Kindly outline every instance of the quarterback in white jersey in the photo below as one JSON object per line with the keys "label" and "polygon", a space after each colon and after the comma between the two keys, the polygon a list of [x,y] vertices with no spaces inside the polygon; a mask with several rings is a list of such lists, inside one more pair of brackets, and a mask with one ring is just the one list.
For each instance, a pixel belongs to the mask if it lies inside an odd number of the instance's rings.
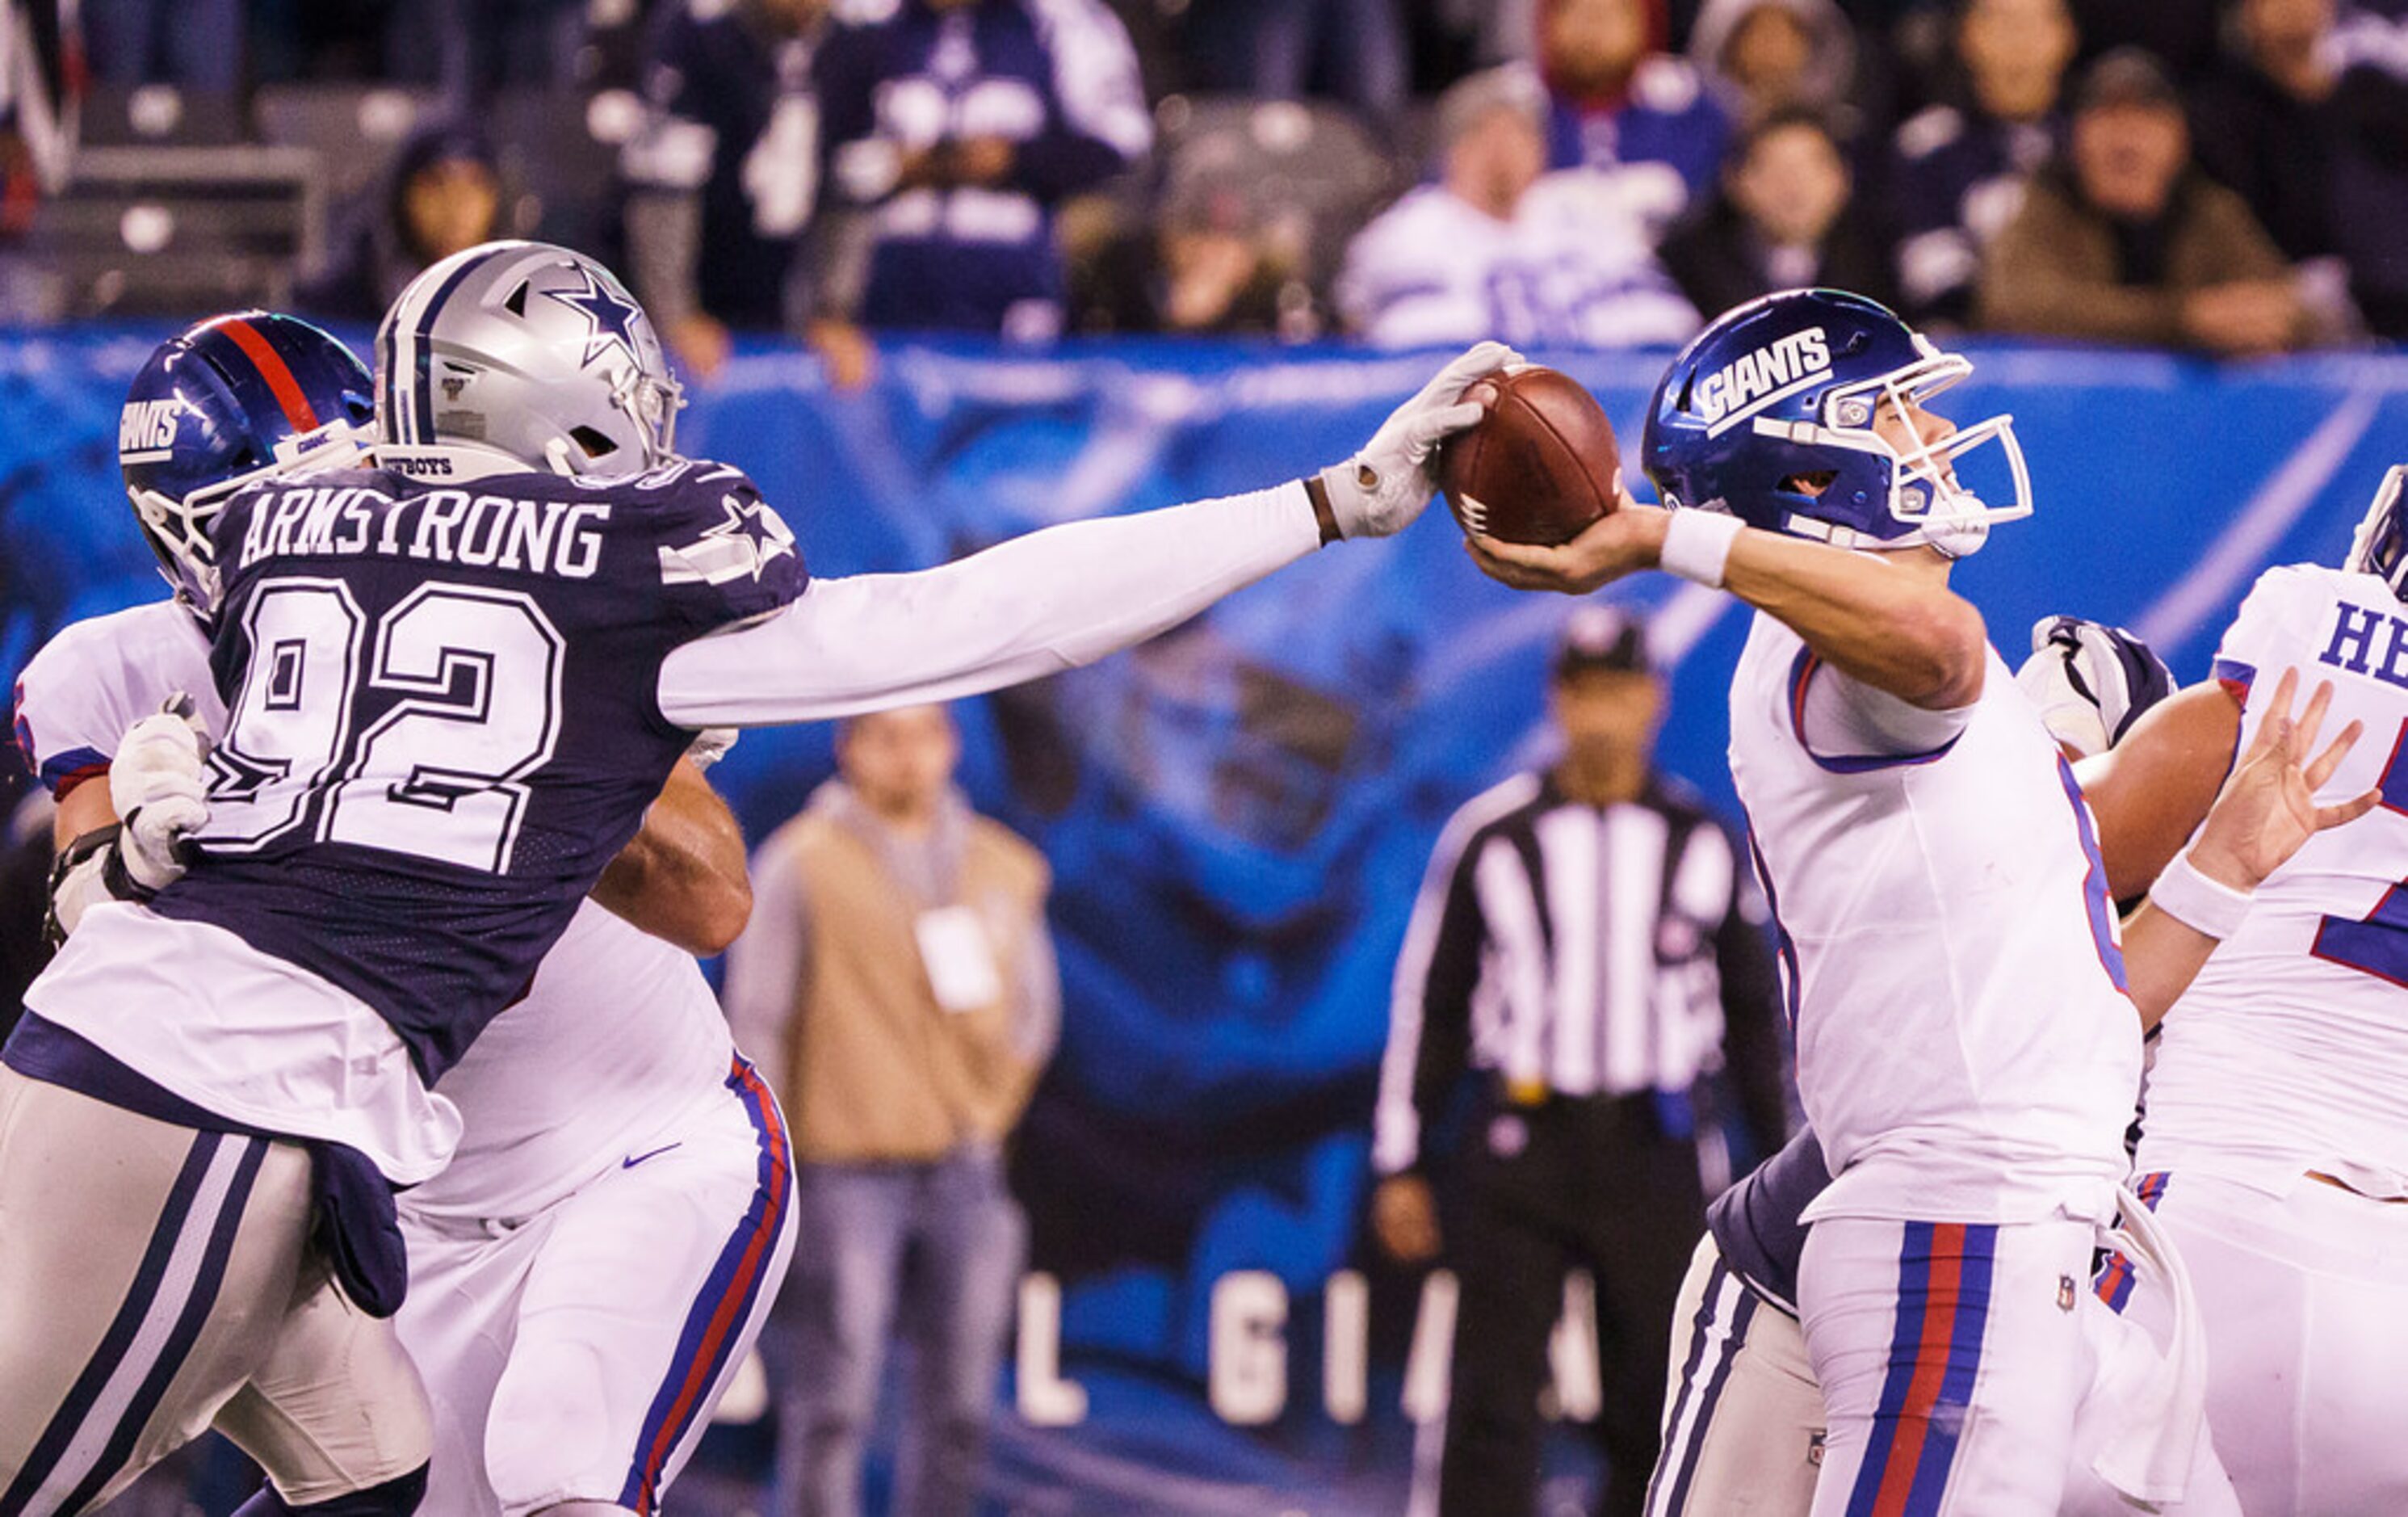
{"label": "quarterback in white jersey", "polygon": [[[1835,1178],[1812,1206],[1797,1301],[1830,1427],[1813,1509],[1818,1517],[2056,1514],[2075,1457],[2077,1416],[2104,1428],[2093,1465],[2125,1496],[2160,1502],[2215,1482],[2183,1339],[2163,1358],[2080,1288],[2125,1168],[2119,1142],[2141,1072],[2141,1023],[2209,954],[2214,937],[2145,903],[2130,923],[2131,978],[2088,814],[2038,711],[1990,646],[1979,613],[1945,585],[1953,562],[2030,506],[2021,461],[2003,416],[1960,431],[1923,409],[1922,400],[1969,371],[1874,303],[1835,291],[1796,291],[1750,303],[1720,318],[1675,362],[1657,389],[1641,451],[1669,505],[1670,513],[1626,504],[1559,550],[1475,542],[1483,565],[1511,583],[1581,590],[1646,567],[1727,587],[1760,612],[1733,683],[1731,758],[1770,901],[1799,1049],[1799,1091]],[[2201,839],[2198,868],[2245,890],[2309,831],[2359,815],[2372,798],[2319,811],[2299,793],[2348,752],[2352,730],[2303,772],[2291,754],[2322,719],[2321,696],[2291,730],[2288,676],[2278,686],[2286,719],[2242,769],[2258,793],[2239,829]],[[2009,460],[2014,498],[1992,505],[1959,482],[1959,461],[1994,441]],[[2147,1247],[2157,1266],[2179,1271],[2167,1248]]]}
{"label": "quarterback in white jersey", "polygon": [[[2325,1517],[2408,1511],[2408,1444],[2398,1436],[2402,1362],[2408,1362],[2408,606],[2402,606],[2405,465],[2388,472],[2344,568],[2276,567],[2260,577],[2220,643],[2212,681],[2186,691],[2143,723],[2090,785],[2148,804],[2132,812],[2137,878],[2146,878],[2187,834],[2201,795],[2222,773],[2226,755],[2263,727],[2271,672],[2297,665],[2332,679],[2335,712],[2358,719],[2375,738],[2331,778],[2332,792],[2379,787],[2385,808],[2358,826],[2314,839],[2258,889],[2244,917],[2167,1018],[2151,1055],[2135,1188],[2178,1242],[2197,1292],[2208,1341],[2208,1414],[2216,1446],[2249,1517]],[[2099,1283],[2111,1303],[2153,1324],[2165,1314],[2165,1301],[2114,1261]]]}
{"label": "quarterback in white jersey", "polygon": [[[715,1000],[692,956],[589,901],[542,964],[523,999],[500,1017],[441,1084],[464,1123],[451,1166],[399,1199],[410,1292],[395,1322],[428,1389],[437,1438],[423,1510],[515,1517],[580,1499],[649,1512],[683,1466],[726,1383],[756,1338],[793,1244],[792,1171],[782,1120],[763,1082],[736,1053]],[[115,820],[104,771],[124,731],[179,695],[195,702],[194,720],[214,735],[225,717],[209,678],[208,639],[185,605],[169,600],[93,619],[64,629],[22,672],[17,717],[29,761],[62,794],[61,845]],[[632,852],[641,862],[681,844],[703,855],[693,869],[652,871],[680,918],[696,915],[695,898],[730,888],[696,875],[734,870],[736,900],[693,946],[715,951],[741,919],[741,833],[699,781],[681,772]]]}

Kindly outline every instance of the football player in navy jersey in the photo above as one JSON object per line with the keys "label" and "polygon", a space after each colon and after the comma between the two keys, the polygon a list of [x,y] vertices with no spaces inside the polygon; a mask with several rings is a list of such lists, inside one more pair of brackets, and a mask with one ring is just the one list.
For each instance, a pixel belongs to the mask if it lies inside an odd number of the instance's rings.
{"label": "football player in navy jersey", "polygon": [[[400,1198],[411,1290],[394,1322],[433,1405],[435,1435],[425,1510],[481,1517],[592,1500],[613,1511],[654,1507],[678,1474],[764,1321],[796,1225],[782,1126],[767,1089],[733,1048],[724,1019],[692,954],[720,952],[744,924],[750,904],[741,830],[698,773],[699,750],[679,767],[528,989],[443,1082],[465,1124],[456,1155],[443,1173]],[[162,833],[196,829],[207,817],[200,755],[179,722],[154,723],[133,744],[123,735],[182,691],[206,732],[222,730],[206,629],[180,596],[74,624],[22,671],[17,722],[30,761],[59,799],[54,832],[62,859],[52,922],[62,938],[92,904],[181,872]],[[120,436],[127,487],[138,509],[227,487],[265,456],[340,446],[339,434],[307,430],[316,407],[366,416],[371,378],[336,340],[293,318],[251,311],[205,321],[161,347],[136,380]],[[290,411],[268,385],[260,353],[296,376]],[[238,1442],[260,1446],[257,1424],[238,1409],[222,1424]],[[161,553],[171,585],[184,582],[176,557]]]}
{"label": "football player in navy jersey", "polygon": [[[1347,462],[1271,490],[1034,533],[937,571],[809,583],[792,533],[738,470],[674,454],[677,392],[648,319],[606,268],[567,249],[498,242],[446,258],[412,282],[379,330],[377,444],[367,466],[262,476],[226,496],[167,502],[161,536],[213,626],[212,671],[226,711],[191,869],[143,902],[94,905],[34,990],[0,1079],[0,1300],[17,1308],[0,1334],[0,1515],[86,1510],[233,1402],[272,1394],[296,1446],[370,1450],[317,1483],[287,1481],[270,1447],[271,1489],[252,1511],[407,1512],[416,1506],[427,1438],[423,1394],[385,1327],[356,1309],[396,1303],[388,1189],[437,1175],[459,1138],[459,1114],[432,1086],[527,980],[701,730],[804,720],[966,695],[1084,662],[1147,637],[1329,541],[1401,530],[1429,500],[1434,447],[1482,413],[1464,389],[1514,356],[1485,343],[1445,367]],[[126,1225],[88,1226],[93,1199]]]}

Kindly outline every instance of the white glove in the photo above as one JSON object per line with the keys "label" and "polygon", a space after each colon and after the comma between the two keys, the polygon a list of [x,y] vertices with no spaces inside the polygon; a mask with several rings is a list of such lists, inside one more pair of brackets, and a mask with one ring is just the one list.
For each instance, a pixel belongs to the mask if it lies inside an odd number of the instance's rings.
{"label": "white glove", "polygon": [[1389,536],[1412,524],[1439,487],[1428,467],[1440,442],[1480,421],[1484,410],[1479,403],[1462,401],[1464,391],[1476,381],[1523,359],[1502,343],[1484,340],[1444,367],[1424,388],[1392,413],[1364,447],[1345,463],[1324,470],[1319,475],[1342,538]]}
{"label": "white glove", "polygon": [[2052,737],[2080,758],[2108,750],[2143,712],[2173,691],[2172,672],[2146,644],[2127,630],[2072,616],[2058,615],[2042,618],[2032,628],[2032,654],[2016,672],[2016,683],[2036,704]]}
{"label": "white glove", "polygon": [[190,707],[180,697],[165,710],[137,722],[124,733],[109,766],[110,799],[121,823],[119,852],[126,876],[142,890],[154,892],[183,874],[186,865],[178,845],[208,819],[201,736],[194,722],[178,707]]}
{"label": "white glove", "polygon": [[700,730],[685,752],[684,757],[699,770],[707,771],[724,758],[737,744],[741,734],[738,728],[710,728]]}

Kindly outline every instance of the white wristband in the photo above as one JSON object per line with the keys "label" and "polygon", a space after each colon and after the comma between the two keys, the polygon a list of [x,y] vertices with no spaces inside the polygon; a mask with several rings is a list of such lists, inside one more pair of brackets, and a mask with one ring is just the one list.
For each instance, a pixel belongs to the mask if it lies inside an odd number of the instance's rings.
{"label": "white wristband", "polygon": [[1672,509],[1658,561],[1664,571],[1710,587],[1721,587],[1733,542],[1744,525],[1734,515],[1698,509]]}
{"label": "white wristband", "polygon": [[2238,890],[2204,876],[2191,862],[2186,849],[2169,863],[2149,889],[2148,897],[2158,910],[2205,935],[2222,942],[2240,929],[2253,900],[2252,892]]}

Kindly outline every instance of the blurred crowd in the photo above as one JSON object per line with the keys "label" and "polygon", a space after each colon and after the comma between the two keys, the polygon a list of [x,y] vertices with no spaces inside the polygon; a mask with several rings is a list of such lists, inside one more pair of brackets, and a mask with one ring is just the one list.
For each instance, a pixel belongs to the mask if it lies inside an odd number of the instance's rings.
{"label": "blurred crowd", "polygon": [[[2251,354],[2408,337],[2408,0],[11,0],[0,77],[9,131],[0,148],[0,240],[37,248],[44,195],[73,183],[77,133],[148,110],[269,141],[272,101],[358,97],[358,132],[324,116],[312,141],[338,182],[324,235],[291,271],[291,303],[326,317],[373,320],[408,277],[445,253],[494,235],[538,234],[590,249],[626,271],[690,370],[710,376],[748,328],[806,337],[841,384],[868,374],[882,330],[950,330],[1039,342],[1063,333],[1205,333],[1438,345],[1489,335],[1537,347],[1674,343],[1728,304],[1777,287],[1836,283],[1894,303],[1917,324]],[[39,299],[4,298],[12,316],[43,315]]]}

